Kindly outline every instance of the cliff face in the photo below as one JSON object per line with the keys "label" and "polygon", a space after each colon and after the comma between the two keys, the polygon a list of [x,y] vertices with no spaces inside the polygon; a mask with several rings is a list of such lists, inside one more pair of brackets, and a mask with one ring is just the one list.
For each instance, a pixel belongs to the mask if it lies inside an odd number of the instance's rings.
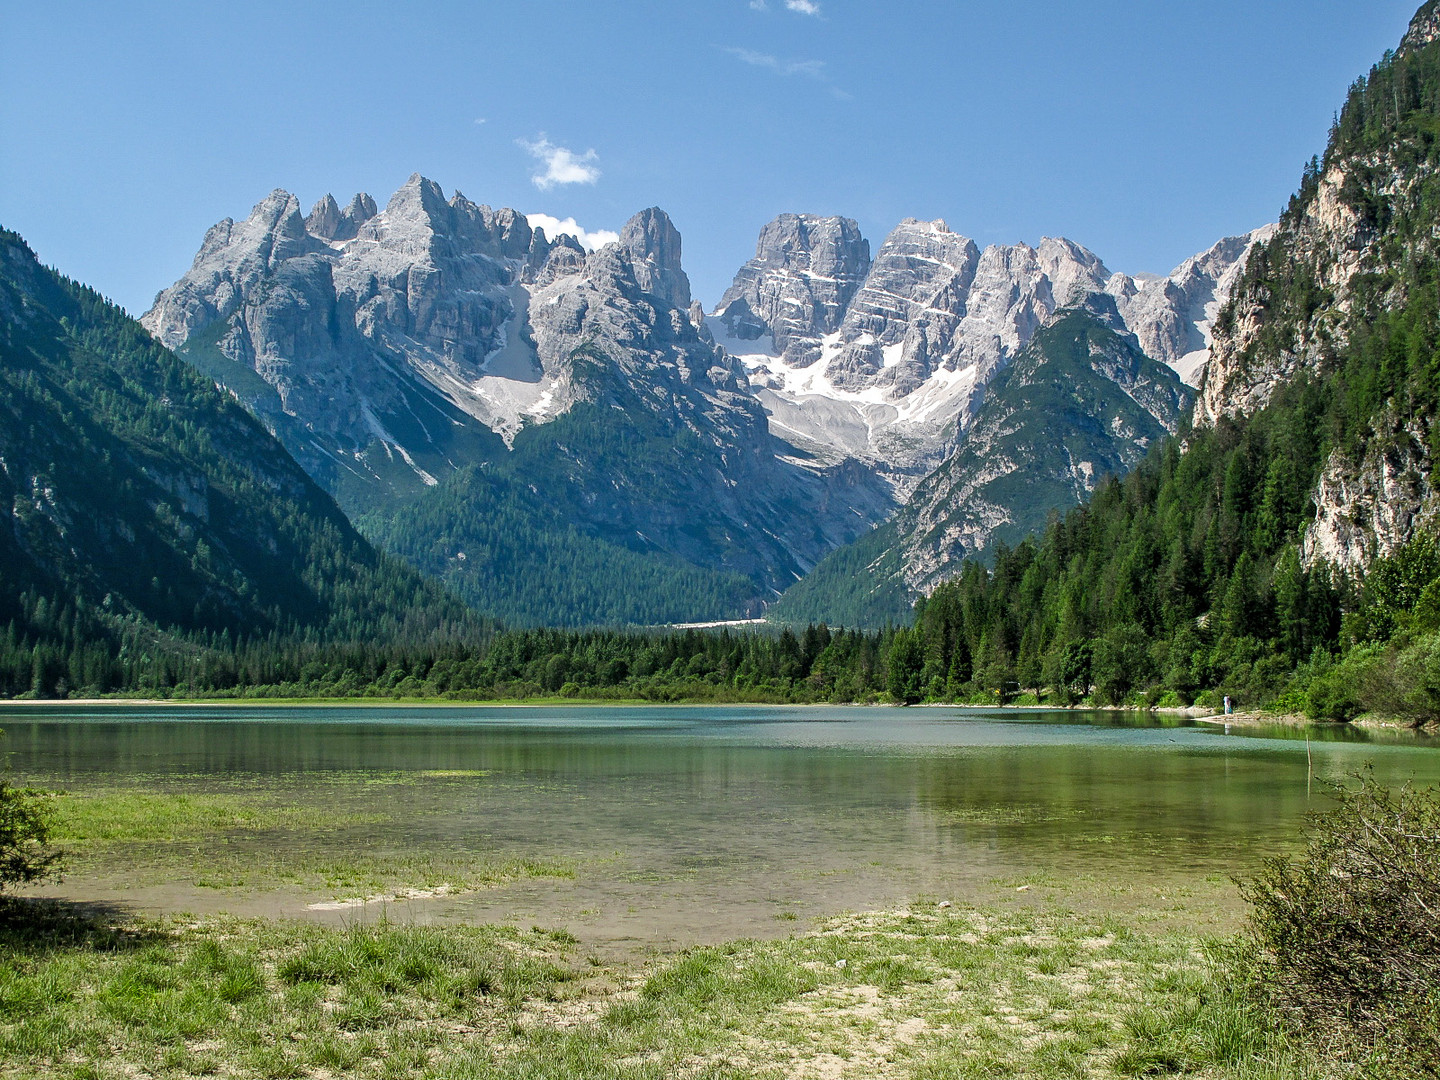
{"label": "cliff face", "polygon": [[[1380,230],[1362,217],[1343,195],[1359,162],[1332,163],[1314,182],[1308,197],[1294,207],[1264,245],[1261,257],[1268,266],[1284,265],[1289,281],[1317,295],[1301,310],[1290,307],[1290,290],[1277,291],[1277,282],[1259,269],[1240,278],[1228,307],[1217,322],[1195,412],[1196,423],[1214,423],[1221,415],[1244,416],[1263,408],[1277,389],[1305,368],[1319,369],[1348,343],[1354,309],[1353,280],[1366,266],[1377,270],[1386,257],[1379,248]],[[1393,198],[1404,184],[1403,178],[1393,171],[1382,181],[1384,198]]]}
{"label": "cliff face", "polygon": [[1302,557],[1306,566],[1323,562],[1360,572],[1377,556],[1392,553],[1421,529],[1435,530],[1440,524],[1440,503],[1435,482],[1433,452],[1427,441],[1433,428],[1433,418],[1386,416],[1379,417],[1379,436],[1369,441],[1358,455],[1333,450],[1312,492],[1316,517],[1303,536]]}

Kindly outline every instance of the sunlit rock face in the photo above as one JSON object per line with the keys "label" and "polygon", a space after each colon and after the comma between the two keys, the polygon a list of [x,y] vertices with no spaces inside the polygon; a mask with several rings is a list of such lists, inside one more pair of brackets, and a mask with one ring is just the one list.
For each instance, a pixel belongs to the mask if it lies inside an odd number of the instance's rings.
{"label": "sunlit rock face", "polygon": [[777,435],[813,453],[860,459],[888,479],[902,498],[960,443],[981,407],[987,387],[1057,310],[1095,293],[1110,294],[1123,325],[1144,353],[1170,366],[1193,385],[1208,354],[1209,328],[1253,246],[1268,230],[1230,238],[1179,265],[1167,278],[1112,274],[1095,254],[1064,238],[982,248],[941,221],[906,220],[890,232],[872,261],[855,221],[786,213],[763,227],[754,258],[741,269],[709,320],[718,340],[743,361]]}

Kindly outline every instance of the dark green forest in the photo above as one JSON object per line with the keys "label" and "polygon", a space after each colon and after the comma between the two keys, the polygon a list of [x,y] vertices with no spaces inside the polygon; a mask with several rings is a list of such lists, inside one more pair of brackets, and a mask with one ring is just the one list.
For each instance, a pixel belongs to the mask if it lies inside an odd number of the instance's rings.
{"label": "dark green forest", "polygon": [[[53,697],[62,692],[150,697],[331,698],[364,697],[485,701],[542,697],[663,701],[847,702],[889,701],[886,656],[894,632],[830,631],[822,625],[797,633],[674,632],[527,630],[498,633],[472,644],[434,639],[409,645],[391,642],[318,643],[277,638],[240,642],[194,640],[188,650],[147,648],[147,642],[132,638],[119,658],[79,640],[68,655],[61,647],[43,651],[53,665],[36,681],[33,656],[42,655],[11,627],[0,643],[0,687],[11,696]],[[49,640],[64,640],[59,630]]]}
{"label": "dark green forest", "polygon": [[398,561],[378,554],[262,427],[211,382],[156,343],[136,322],[96,293],[42,267],[17,235],[0,232],[0,498],[11,508],[6,529],[0,529],[0,623],[4,636],[0,692],[64,693],[72,688],[122,689],[142,670],[229,648],[241,641],[373,640],[397,642],[476,633],[485,625],[467,609]]}

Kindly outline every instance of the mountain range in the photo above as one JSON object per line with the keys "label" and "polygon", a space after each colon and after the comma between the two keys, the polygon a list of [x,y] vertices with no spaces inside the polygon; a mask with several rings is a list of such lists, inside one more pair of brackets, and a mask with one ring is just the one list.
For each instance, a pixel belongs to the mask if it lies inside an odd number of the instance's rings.
{"label": "mountain range", "polygon": [[[1162,279],[1112,274],[1095,255],[1067,240],[982,249],[941,222],[902,222],[874,255],[854,221],[788,213],[763,227],[755,253],[708,317],[691,297],[678,230],[658,208],[637,213],[608,247],[588,252],[571,236],[548,237],[518,213],[475,204],[416,174],[382,208],[360,193],[343,208],[328,194],[305,216],[294,196],[276,190],[242,222],[222,221],[209,231],[191,268],[141,319],[149,331],[244,402],[375,542],[443,581],[480,610],[518,624],[653,623],[747,617],[762,613],[826,556],[886,521],[967,441],[994,381],[1052,318],[1105,296],[1103,323],[1153,360],[1192,373],[1217,308],[1260,232],[1223,241]],[[1178,420],[1173,400],[1134,398],[1146,421],[1098,428],[1067,482],[1027,490],[1019,483],[969,528],[965,553],[984,554],[997,526],[1022,524],[1073,502]],[[989,451],[1007,451],[1003,434],[989,430]]]}

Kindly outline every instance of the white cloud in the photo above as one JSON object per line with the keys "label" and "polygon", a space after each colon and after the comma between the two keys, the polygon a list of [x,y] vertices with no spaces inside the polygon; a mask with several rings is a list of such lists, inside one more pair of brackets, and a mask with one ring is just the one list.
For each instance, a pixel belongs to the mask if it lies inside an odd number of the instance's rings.
{"label": "white cloud", "polygon": [[812,16],[819,16],[821,12],[820,4],[810,0],[785,0],[785,8],[792,12]]}
{"label": "white cloud", "polygon": [[725,51],[749,65],[764,68],[785,76],[799,75],[825,82],[824,62],[819,60],[783,61],[774,56],[739,47],[727,47]]}
{"label": "white cloud", "polygon": [[557,185],[580,184],[594,184],[599,178],[602,172],[592,163],[599,159],[593,148],[582,154],[577,154],[566,148],[553,145],[542,132],[535,141],[517,140],[520,145],[545,166],[545,171],[531,176],[532,181],[542,192]]}
{"label": "white cloud", "polygon": [[764,12],[769,10],[766,0],[750,0],[749,5],[748,5],[751,10]]}
{"label": "white cloud", "polygon": [[530,213],[525,215],[532,228],[543,228],[547,237],[553,240],[557,235],[565,234],[575,237],[588,252],[618,241],[618,233],[608,230],[587,230],[577,224],[573,216],[563,220],[541,213]]}
{"label": "white cloud", "polygon": [[477,125],[483,125],[487,123],[487,118],[476,118],[473,122]]}

